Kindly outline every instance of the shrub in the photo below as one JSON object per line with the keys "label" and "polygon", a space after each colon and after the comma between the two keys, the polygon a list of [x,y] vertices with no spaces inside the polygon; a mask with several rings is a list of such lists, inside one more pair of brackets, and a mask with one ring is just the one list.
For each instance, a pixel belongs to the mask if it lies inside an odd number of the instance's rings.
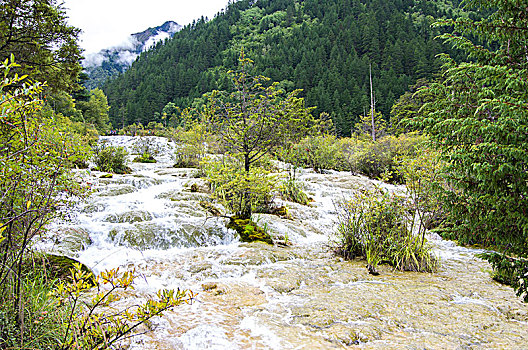
{"label": "shrub", "polygon": [[305,138],[298,143],[294,145],[289,149],[283,150],[280,154],[281,159],[296,166],[309,167],[313,168],[317,172],[321,172],[326,169],[340,169],[342,163],[340,158],[341,154],[340,150],[340,146],[335,136],[329,135],[320,135],[318,136],[310,136]]}
{"label": "shrub", "polygon": [[20,319],[19,315],[7,306],[13,302],[9,296],[4,295],[0,296],[0,336],[0,348],[5,349],[49,349],[56,348],[57,343],[57,338],[62,334],[64,321],[67,315],[66,310],[57,308],[57,303],[49,296],[57,284],[57,280],[50,279],[42,269],[32,269],[26,272],[26,276],[21,286],[21,291],[25,295],[23,309],[23,326],[21,327]]}
{"label": "shrub", "polygon": [[[523,298],[524,302],[528,302],[528,282],[525,277],[528,276],[528,259],[511,257],[504,254],[500,254],[495,252],[486,252],[478,255],[479,257],[490,262],[494,270],[492,275],[493,279],[500,283],[512,286],[516,290],[516,295]],[[524,278],[519,279],[519,276],[523,276]]]}
{"label": "shrub", "polygon": [[412,218],[409,218],[405,198],[383,192],[379,189],[374,190],[358,192],[352,199],[339,204],[340,213],[339,218],[339,225],[337,233],[336,252],[347,259],[362,258],[367,260],[367,266],[370,272],[376,274],[376,266],[381,263],[387,263],[400,270],[428,272],[434,271],[437,265],[437,260],[431,253],[431,247],[418,236],[414,235],[411,229],[412,225]]}
{"label": "shrub", "polygon": [[156,160],[151,154],[147,153],[144,153],[139,156],[136,156],[133,160],[133,162],[146,163],[154,163],[158,162]]}
{"label": "shrub", "polygon": [[223,202],[226,207],[234,214],[243,218],[248,218],[252,212],[258,212],[265,213],[270,211],[272,205],[275,188],[276,178],[270,175],[268,171],[263,168],[255,167],[246,172],[241,166],[241,162],[233,158],[224,157],[222,160],[210,160],[203,162],[204,171],[211,185],[211,188],[215,197]]}
{"label": "shrub", "polygon": [[39,295],[30,293],[39,291],[39,286],[32,286],[38,277],[29,273],[22,273],[23,265],[35,238],[43,233],[45,225],[61,215],[62,210],[71,206],[83,196],[85,188],[69,170],[72,165],[83,160],[86,147],[69,129],[57,122],[52,112],[42,110],[42,101],[37,97],[43,94],[42,84],[29,84],[24,77],[11,72],[19,67],[12,58],[0,63],[0,145],[0,168],[2,172],[0,179],[0,315],[0,349],[10,348],[5,343],[13,344],[17,348],[26,348],[23,343],[31,341],[32,334],[39,336],[40,332],[34,329],[35,324],[28,325],[27,321],[32,317],[28,313],[39,312]]}
{"label": "shrub", "polygon": [[189,122],[189,126],[186,130],[180,127],[174,130],[172,134],[172,139],[179,145],[174,155],[175,167],[200,167],[200,163],[205,157],[207,153],[215,153],[218,148],[217,139],[208,133],[204,124],[193,122]]}
{"label": "shrub", "polygon": [[101,147],[96,147],[94,160],[98,171],[109,172],[119,174],[123,174],[130,173],[131,169],[127,165],[128,159],[127,161],[128,152],[122,147],[118,147],[102,145]]}
{"label": "shrub", "polygon": [[279,190],[282,197],[287,200],[304,205],[309,205],[310,201],[307,195],[303,190],[302,186],[293,176],[289,176],[282,181],[279,187]]}
{"label": "shrub", "polygon": [[92,276],[83,271],[80,264],[74,264],[69,282],[59,282],[53,291],[52,295],[57,309],[65,315],[61,337],[57,341],[55,348],[62,349],[111,349],[121,340],[134,335],[137,327],[148,322],[152,317],[161,316],[163,312],[183,303],[191,303],[194,298],[194,294],[186,290],[171,290],[165,289],[157,292],[156,298],[148,298],[144,303],[119,310],[111,306],[112,302],[119,300],[118,292],[134,289],[133,283],[136,276],[134,271],[129,271],[122,273],[117,269],[102,272],[96,279],[97,290],[89,297],[85,294],[92,286],[91,282]]}
{"label": "shrub", "polygon": [[353,173],[360,173],[369,177],[378,179],[382,178],[387,181],[399,183],[403,181],[402,175],[397,172],[398,158],[405,156],[412,157],[416,155],[416,149],[424,142],[424,137],[416,134],[404,134],[397,137],[393,136],[386,136],[375,141],[366,139],[350,138],[340,140],[342,156],[341,156],[343,167],[349,170]]}
{"label": "shrub", "polygon": [[[418,153],[412,156],[404,156],[399,159],[399,164],[397,167],[397,171],[403,179],[406,186],[410,207],[414,215],[412,216],[418,219],[418,227],[416,230],[418,235],[424,236],[427,230],[434,228],[444,217],[442,205],[437,195],[437,190],[445,186],[441,177],[441,172],[445,165],[441,160],[438,152],[423,146]],[[413,221],[413,228],[415,226]]]}

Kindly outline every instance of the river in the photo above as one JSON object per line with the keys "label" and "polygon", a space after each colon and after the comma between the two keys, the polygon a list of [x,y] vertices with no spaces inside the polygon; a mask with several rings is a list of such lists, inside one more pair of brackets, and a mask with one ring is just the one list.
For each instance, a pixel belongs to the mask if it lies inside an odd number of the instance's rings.
{"label": "river", "polygon": [[[369,275],[363,261],[347,262],[333,255],[330,247],[337,214],[334,203],[361,186],[372,186],[373,180],[343,172],[318,174],[308,169],[301,171],[299,178],[314,201],[310,207],[276,199],[288,207],[291,219],[262,214],[256,216],[259,224],[266,226],[275,237],[287,238],[291,246],[272,246],[261,243],[241,243],[233,232],[225,228],[225,219],[212,216],[202,202],[208,202],[221,209],[220,205],[211,200],[208,193],[190,191],[192,183],[205,190],[204,180],[195,177],[196,169],[177,169],[172,167],[173,144],[162,138],[152,138],[161,152],[153,164],[131,163],[133,173],[102,180],[100,172],[88,171],[82,176],[92,185],[94,192],[86,203],[75,209],[69,219],[55,223],[49,230],[60,236],[47,242],[46,249],[75,257],[97,272],[110,268],[135,269],[140,275],[133,293],[128,293],[124,302],[133,304],[163,288],[181,288],[194,290],[198,295],[193,305],[182,305],[153,320],[149,326],[152,331],[129,340],[123,345],[130,349],[337,349],[348,348],[371,349],[528,349],[528,306],[520,301],[511,288],[496,283],[489,277],[490,265],[475,256],[476,250],[458,247],[451,242],[432,237],[436,254],[442,259],[439,271],[433,274],[394,271],[388,266],[380,266],[380,276]],[[101,138],[111,144],[132,149],[138,138],[118,136]],[[390,190],[399,190],[392,186],[384,185]]]}

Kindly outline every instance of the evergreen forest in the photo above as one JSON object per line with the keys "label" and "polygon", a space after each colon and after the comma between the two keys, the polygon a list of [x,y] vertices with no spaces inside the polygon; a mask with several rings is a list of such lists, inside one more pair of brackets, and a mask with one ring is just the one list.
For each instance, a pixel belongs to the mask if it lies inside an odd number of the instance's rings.
{"label": "evergreen forest", "polygon": [[[192,106],[193,101],[209,91],[230,89],[226,72],[235,67],[241,50],[255,62],[255,71],[280,83],[280,87],[287,91],[302,89],[301,96],[305,97],[307,105],[316,107],[315,114],[329,113],[340,135],[349,136],[360,115],[367,113],[370,108],[369,73],[371,69],[377,110],[388,120],[392,104],[419,79],[431,79],[439,70],[441,64],[437,57],[440,52],[450,52],[456,57],[461,56],[435,38],[440,32],[430,26],[436,20],[461,14],[456,1],[370,0],[261,0],[257,1],[243,0],[230,4],[212,20],[202,18],[185,27],[170,40],[141,55],[128,71],[103,85],[110,104],[110,120],[114,127],[121,127],[135,123],[162,122],[164,111],[168,120],[176,113],[172,121],[173,127],[181,121],[173,107],[182,109]],[[463,16],[476,16],[471,11]]]}

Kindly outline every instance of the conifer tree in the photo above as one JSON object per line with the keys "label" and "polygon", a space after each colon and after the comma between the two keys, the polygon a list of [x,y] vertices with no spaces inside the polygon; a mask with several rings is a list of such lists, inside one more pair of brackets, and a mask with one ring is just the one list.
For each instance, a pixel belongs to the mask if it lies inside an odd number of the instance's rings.
{"label": "conifer tree", "polygon": [[528,133],[528,59],[528,7],[526,1],[506,0],[468,0],[465,5],[491,15],[481,20],[474,21],[468,18],[438,22],[437,25],[453,26],[455,34],[447,33],[442,36],[445,40],[468,54],[469,62],[458,63],[447,55],[443,56],[444,63],[442,81],[421,90],[432,100],[423,107],[425,112],[418,124],[430,135],[435,147],[441,150],[448,164],[445,175],[450,190],[443,193],[453,226],[452,230],[458,239],[466,242],[494,244],[502,249],[502,255],[492,254],[487,256],[496,267],[508,267],[515,289],[528,301],[526,274],[528,270],[528,260],[518,259],[528,257]]}

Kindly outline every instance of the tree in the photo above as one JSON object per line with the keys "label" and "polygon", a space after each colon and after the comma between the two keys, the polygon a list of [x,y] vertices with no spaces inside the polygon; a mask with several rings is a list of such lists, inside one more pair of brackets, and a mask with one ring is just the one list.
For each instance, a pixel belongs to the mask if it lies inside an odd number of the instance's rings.
{"label": "tree", "polygon": [[42,82],[47,80],[47,85],[53,90],[61,90],[72,91],[78,87],[77,77],[82,68],[79,63],[81,58],[81,50],[76,41],[81,30],[67,24],[67,19],[64,8],[55,0],[5,0],[0,3],[0,61],[4,60],[13,54],[20,65],[17,69],[25,74],[30,74],[32,78]]}
{"label": "tree", "polygon": [[453,227],[451,231],[459,240],[471,243],[481,243],[497,245],[503,253],[489,260],[497,262],[508,258],[506,254],[514,256],[519,266],[516,272],[514,287],[528,302],[528,288],[524,280],[528,271],[528,260],[518,259],[528,257],[528,133],[528,82],[526,78],[528,71],[528,9],[525,2],[510,0],[468,0],[465,5],[491,15],[481,20],[474,21],[467,18],[442,21],[435,24],[453,26],[455,34],[448,33],[441,36],[448,42],[467,53],[471,62],[458,63],[447,55],[443,55],[444,64],[442,80],[422,89],[421,93],[431,99],[423,106],[424,116],[417,118],[416,124],[429,134],[435,148],[441,151],[447,163],[445,177],[449,185],[443,194]]}
{"label": "tree", "polygon": [[[233,156],[241,158],[246,178],[249,179],[251,166],[264,156],[291,141],[296,140],[305,135],[314,123],[310,108],[306,108],[303,99],[297,97],[299,89],[287,94],[277,88],[278,83],[268,84],[269,79],[262,76],[251,75],[249,71],[252,61],[244,57],[243,51],[239,60],[239,68],[236,72],[230,71],[234,89],[228,94],[215,91],[209,96],[209,104],[202,114],[212,129],[216,131],[224,142],[228,152]],[[249,188],[245,193],[241,202],[246,203],[239,214],[248,219],[251,215],[251,195]]]}
{"label": "tree", "polygon": [[380,138],[385,135],[386,129],[386,123],[381,113],[382,112],[375,111],[371,109],[368,115],[364,114],[359,116],[359,122],[355,126],[355,130],[358,135],[362,135],[370,138],[374,142]]}
{"label": "tree", "polygon": [[[421,107],[427,102],[431,102],[431,98],[426,95],[423,88],[427,88],[429,85],[428,81],[424,79],[419,79],[416,84],[410,87],[408,91],[401,95],[391,108],[390,123],[390,132],[397,135],[411,131],[404,121],[410,121],[416,117],[422,117]],[[423,90],[417,94],[416,93],[419,89]]]}
{"label": "tree", "polygon": [[99,133],[105,133],[110,129],[109,121],[108,112],[110,108],[108,104],[107,98],[102,90],[98,88],[91,90],[91,95],[89,101],[85,102],[82,101],[78,102],[78,108],[82,111],[85,123],[91,124],[95,126]]}
{"label": "tree", "polygon": [[310,112],[313,108],[305,108],[304,99],[296,97],[300,91],[296,90],[283,97],[284,92],[277,88],[278,83],[274,83],[264,86],[270,80],[262,76],[252,76],[249,71],[251,60],[244,57],[242,52],[239,62],[239,70],[235,72],[230,71],[235,91],[226,96],[215,90],[209,97],[209,107],[206,112],[209,123],[222,137],[230,153],[242,157],[245,171],[249,172],[251,165],[256,162],[265,155],[270,153],[290,140],[299,139],[313,125],[314,120]]}
{"label": "tree", "polygon": [[[69,206],[83,193],[82,187],[68,170],[75,163],[83,160],[89,152],[79,137],[57,124],[55,118],[46,116],[38,97],[42,92],[41,84],[28,84],[24,78],[12,73],[17,67],[12,58],[0,63],[1,78],[0,83],[0,142],[2,146],[0,153],[0,315],[9,317],[16,324],[22,346],[24,334],[29,333],[24,324],[25,305],[28,297],[22,291],[23,280],[27,277],[23,272],[24,260],[34,238],[42,233],[43,226],[59,214],[60,210]],[[5,348],[4,341],[15,335],[9,334],[9,323],[3,317],[0,326],[0,348]]]}

